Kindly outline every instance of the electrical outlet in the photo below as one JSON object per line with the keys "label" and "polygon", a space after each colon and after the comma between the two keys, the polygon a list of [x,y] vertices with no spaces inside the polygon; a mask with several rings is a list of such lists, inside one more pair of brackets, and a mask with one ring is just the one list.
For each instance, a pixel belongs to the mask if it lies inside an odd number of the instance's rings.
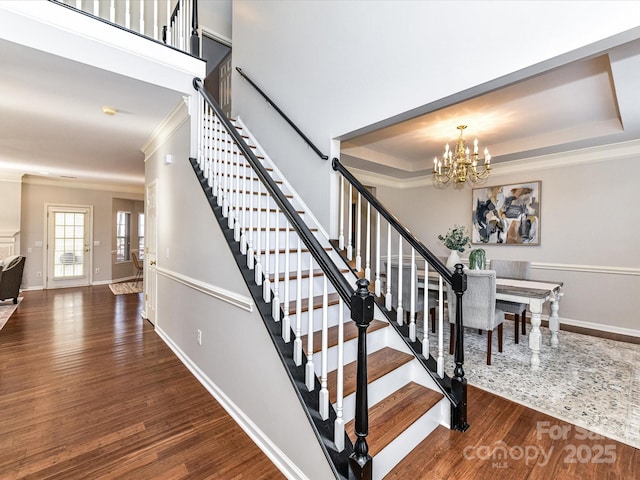
{"label": "electrical outlet", "polygon": [[98,274],[102,273],[101,272],[101,271],[100,267],[96,267],[95,269],[95,273]]}
{"label": "electrical outlet", "polygon": [[198,345],[202,345],[202,334],[201,330],[198,329],[197,332],[197,341]]}
{"label": "electrical outlet", "polygon": [[38,278],[42,278],[42,272],[36,272],[36,277]]}

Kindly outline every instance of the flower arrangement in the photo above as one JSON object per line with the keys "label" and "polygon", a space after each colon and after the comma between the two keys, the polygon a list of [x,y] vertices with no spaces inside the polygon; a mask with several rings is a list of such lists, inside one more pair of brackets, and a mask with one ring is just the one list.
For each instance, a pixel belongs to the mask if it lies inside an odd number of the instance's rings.
{"label": "flower arrangement", "polygon": [[438,238],[448,249],[457,251],[463,253],[466,247],[471,244],[471,239],[465,226],[454,225],[454,227],[449,229],[445,236],[438,235]]}

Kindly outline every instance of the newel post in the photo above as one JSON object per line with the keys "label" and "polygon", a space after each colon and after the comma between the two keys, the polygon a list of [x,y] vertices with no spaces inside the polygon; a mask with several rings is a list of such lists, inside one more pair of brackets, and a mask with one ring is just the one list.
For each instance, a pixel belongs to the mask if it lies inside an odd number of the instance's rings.
{"label": "newel post", "polygon": [[467,277],[463,270],[463,264],[456,264],[453,276],[452,288],[456,294],[455,344],[454,359],[455,365],[453,377],[451,381],[452,394],[457,401],[457,405],[451,409],[451,424],[452,428],[463,432],[467,430],[469,426],[467,422],[467,382],[463,368],[464,362],[463,318],[463,309],[462,304],[463,294],[467,288]]}
{"label": "newel post", "polygon": [[200,57],[200,47],[198,29],[198,0],[192,0],[192,11],[191,28],[190,49],[190,53],[196,57]]}
{"label": "newel post", "polygon": [[369,290],[369,281],[364,278],[356,282],[357,288],[351,299],[351,319],[356,323],[358,330],[357,379],[355,413],[355,434],[357,438],[354,447],[354,451],[350,456],[350,465],[357,479],[372,480],[372,458],[368,453],[368,446],[366,440],[368,433],[367,362],[367,328],[373,319],[374,309],[374,296]]}

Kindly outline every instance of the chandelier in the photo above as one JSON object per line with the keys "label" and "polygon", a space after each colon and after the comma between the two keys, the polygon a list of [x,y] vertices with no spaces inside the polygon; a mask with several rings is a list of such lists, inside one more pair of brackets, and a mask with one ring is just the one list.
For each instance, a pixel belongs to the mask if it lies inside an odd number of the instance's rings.
{"label": "chandelier", "polygon": [[489,176],[491,169],[491,156],[486,147],[484,151],[484,157],[482,167],[478,169],[478,162],[479,158],[478,149],[478,139],[474,140],[473,154],[465,146],[465,142],[463,138],[463,131],[468,127],[465,125],[461,125],[456,128],[461,131],[454,150],[449,150],[449,143],[446,146],[442,161],[435,157],[433,175],[436,182],[442,185],[446,184],[452,179],[454,183],[463,184],[468,180],[474,183]]}

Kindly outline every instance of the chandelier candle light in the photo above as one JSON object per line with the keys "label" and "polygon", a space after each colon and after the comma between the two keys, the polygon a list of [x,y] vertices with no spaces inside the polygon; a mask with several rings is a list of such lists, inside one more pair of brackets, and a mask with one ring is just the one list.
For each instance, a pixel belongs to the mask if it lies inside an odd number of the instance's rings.
{"label": "chandelier candle light", "polygon": [[442,161],[435,157],[433,175],[436,182],[444,185],[453,179],[454,183],[464,184],[468,180],[474,183],[481,179],[485,179],[489,176],[491,169],[491,156],[487,148],[484,149],[484,155],[483,164],[480,170],[478,168],[478,162],[479,158],[478,149],[478,140],[474,139],[474,147],[472,155],[466,146],[463,137],[463,131],[468,127],[465,125],[461,125],[456,128],[461,131],[454,150],[450,150],[447,143]]}

